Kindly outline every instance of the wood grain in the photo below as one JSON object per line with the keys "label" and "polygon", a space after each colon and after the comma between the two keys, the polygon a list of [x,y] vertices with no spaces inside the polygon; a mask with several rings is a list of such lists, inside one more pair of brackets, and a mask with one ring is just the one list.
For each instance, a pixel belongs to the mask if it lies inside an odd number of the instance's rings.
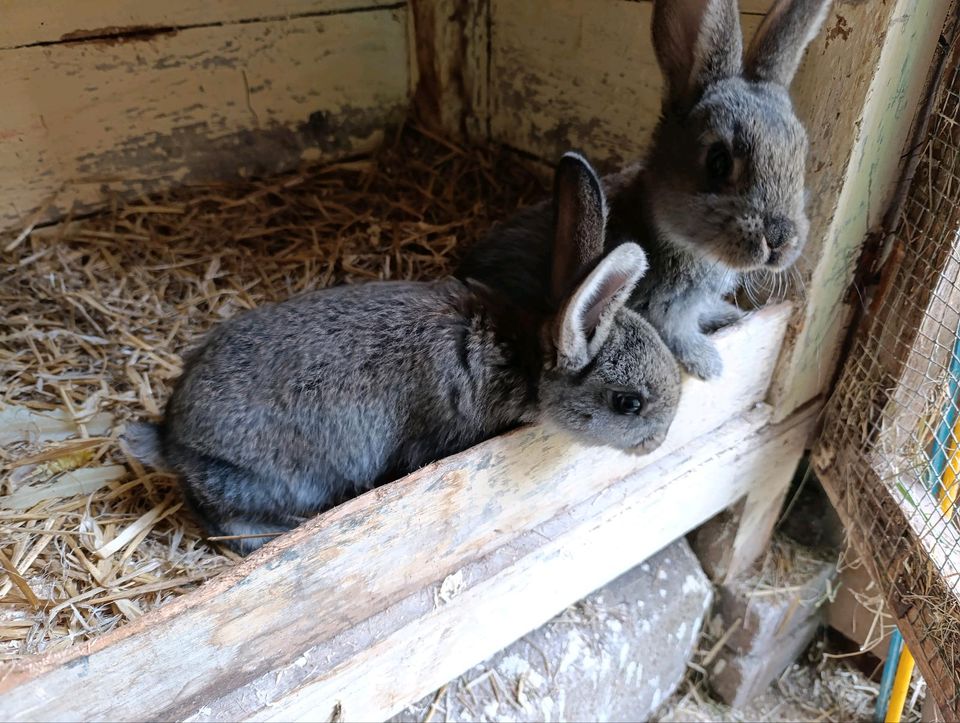
{"label": "wood grain", "polygon": [[917,109],[926,91],[926,80],[950,2],[946,0],[899,0],[886,3],[845,3],[836,5],[819,38],[811,45],[794,85],[793,93],[800,117],[807,125],[811,147],[807,173],[810,192],[811,236],[800,267],[809,288],[776,376],[771,398],[780,417],[825,390],[832,377],[851,310],[846,300],[866,234],[878,226],[900,177],[902,160]]}
{"label": "wood grain", "polygon": [[73,206],[83,210],[100,202],[108,185],[130,193],[184,182],[278,172],[305,158],[330,157],[370,147],[386,122],[401,119],[410,95],[405,7],[325,16],[193,28],[129,43],[73,43],[0,51],[0,68],[7,100],[0,108],[0,178],[0,228],[20,228],[43,206],[42,219],[57,219]]}
{"label": "wood grain", "polygon": [[418,120],[442,132],[456,137],[482,141],[488,139],[488,52],[489,0],[409,0],[414,33],[411,41],[414,45],[417,61],[417,77],[414,104]]}
{"label": "wood grain", "polygon": [[[660,112],[662,83],[650,38],[652,3],[615,0],[491,0],[492,16],[490,73],[491,131],[493,138],[552,162],[571,147],[583,150],[592,160],[607,169],[641,157]],[[744,33],[750,37],[763,18],[751,12],[741,16]]]}
{"label": "wood grain", "polygon": [[252,720],[273,721],[323,719],[339,704],[344,721],[384,720],[470,668],[673,541],[678,530],[691,528],[746,492],[764,490],[782,467],[794,464],[801,453],[816,411],[811,409],[775,429],[764,425],[770,410],[761,408],[732,419],[715,435],[618,482],[584,503],[565,511],[486,556],[460,567],[464,588],[450,603],[438,602],[436,583],[387,609],[365,623],[363,633],[354,630],[308,650],[280,675],[266,675],[207,705],[208,715],[194,715],[191,720]]}
{"label": "wood grain", "polygon": [[42,43],[73,42],[86,38],[112,36],[119,38],[154,28],[184,28],[201,25],[225,24],[311,15],[348,10],[400,5],[396,0],[274,0],[269,4],[259,0],[206,0],[202,2],[175,0],[154,3],[141,0],[99,0],[80,3],[66,3],[61,0],[6,0],[3,4],[4,23],[0,27],[0,50]]}
{"label": "wood grain", "polygon": [[[756,407],[764,397],[790,309],[784,305],[755,314],[717,337],[729,374],[721,383],[686,382],[681,410],[664,445],[652,455],[636,457],[607,449],[581,447],[565,435],[538,427],[523,428],[427,467],[326,513],[263,548],[228,574],[117,631],[65,653],[46,655],[8,669],[0,683],[3,716],[18,720],[98,717],[111,719],[176,718],[196,713],[202,705],[264,675],[295,665],[304,650],[351,631],[376,635],[364,621],[574,507],[584,504],[620,481],[656,467],[655,480],[707,444],[712,431]],[[665,544],[700,521],[658,514],[645,522]],[[713,476],[726,474],[711,455],[700,460]],[[725,497],[711,501],[711,512],[735,501]],[[689,495],[690,489],[682,478],[677,481]]]}

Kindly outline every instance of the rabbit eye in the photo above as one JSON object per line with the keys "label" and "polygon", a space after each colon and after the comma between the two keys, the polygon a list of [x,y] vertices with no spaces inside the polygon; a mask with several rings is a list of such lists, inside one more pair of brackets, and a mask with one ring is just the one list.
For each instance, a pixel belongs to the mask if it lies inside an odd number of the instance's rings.
{"label": "rabbit eye", "polygon": [[706,159],[706,168],[710,181],[714,183],[722,183],[728,179],[733,168],[733,159],[729,151],[723,142],[715,142],[708,148]]}
{"label": "rabbit eye", "polygon": [[644,409],[644,400],[640,395],[631,393],[619,392],[614,392],[611,396],[611,407],[616,413],[624,415],[637,415]]}

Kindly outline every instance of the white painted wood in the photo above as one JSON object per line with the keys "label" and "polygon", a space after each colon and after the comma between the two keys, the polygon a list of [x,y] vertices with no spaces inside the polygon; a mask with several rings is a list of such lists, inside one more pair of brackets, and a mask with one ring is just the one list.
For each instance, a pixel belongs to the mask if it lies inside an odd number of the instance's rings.
{"label": "white painted wood", "polygon": [[102,200],[104,185],[134,192],[196,180],[278,172],[303,158],[330,157],[372,147],[384,123],[402,118],[409,99],[406,7],[334,15],[194,28],[124,43],[86,42],[0,51],[0,75],[4,80],[4,101],[0,108],[0,230],[24,228],[42,206],[41,219],[60,218],[75,203],[86,208]]}
{"label": "white painted wood", "polygon": [[399,5],[398,0],[274,0],[266,4],[263,0],[205,0],[201,2],[186,0],[168,0],[164,2],[145,2],[141,0],[85,0],[75,3],[58,0],[5,0],[2,5],[4,22],[0,27],[0,50],[39,43],[56,43],[90,37],[100,37],[164,27],[175,28],[306,16],[345,10]]}
{"label": "white painted wood", "polygon": [[[618,482],[599,495],[541,525],[485,557],[461,567],[464,589],[449,603],[437,602],[437,586],[431,586],[367,621],[362,627],[377,633],[361,642],[353,630],[341,639],[311,649],[282,673],[263,677],[206,706],[210,713],[194,716],[192,720],[326,721],[338,704],[344,721],[382,721],[490,656],[578,600],[633,567],[745,493],[777,495],[776,477],[800,456],[817,410],[811,408],[778,429],[763,426],[770,410],[760,408],[732,420],[708,440],[697,440],[677,454]],[[337,652],[355,647],[356,652],[343,657]]]}
{"label": "white painted wood", "polygon": [[[13,666],[0,675],[0,717],[16,720],[105,718],[109,719],[176,718],[197,713],[204,704],[264,675],[282,675],[310,647],[351,636],[379,636],[365,621],[517,539],[561,514],[609,495],[621,481],[648,476],[637,499],[664,494],[655,484],[694,459],[709,477],[737,476],[737,467],[720,462],[713,438],[729,439],[734,448],[745,432],[734,420],[762,403],[790,309],[786,304],[763,310],[717,337],[728,371],[722,382],[706,384],[687,379],[679,414],[664,445],[652,455],[636,457],[607,449],[581,447],[563,434],[532,426],[489,441],[352,500],[271,543],[230,572],[113,633],[71,649]],[[633,519],[631,529],[648,528],[662,546],[748,490],[754,480],[718,485],[719,493],[675,479],[683,491],[669,494],[670,504]],[[685,499],[704,498],[692,515],[684,510]],[[769,411],[763,406],[750,417],[758,428]],[[550,553],[562,557],[575,554],[565,543]]]}
{"label": "white painted wood", "polygon": [[775,524],[778,518],[795,472],[804,450],[804,445],[810,439],[804,438],[795,456],[785,456],[780,463],[765,470],[766,477],[761,483],[750,488],[745,498],[730,549],[723,582],[730,583],[748,571],[768,548]]}

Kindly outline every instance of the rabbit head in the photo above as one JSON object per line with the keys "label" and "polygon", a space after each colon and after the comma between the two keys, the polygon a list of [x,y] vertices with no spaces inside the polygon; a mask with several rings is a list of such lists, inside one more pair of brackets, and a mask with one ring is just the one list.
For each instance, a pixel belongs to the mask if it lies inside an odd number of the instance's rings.
{"label": "rabbit head", "polygon": [[603,257],[607,209],[600,183],[591,166],[580,156],[568,152],[557,167],[554,191],[554,238],[551,262],[551,290],[559,311],[546,327],[545,348],[549,350],[540,382],[540,403],[543,418],[583,439],[635,452],[649,452],[661,443],[673,419],[681,392],[677,363],[653,327],[627,305],[631,292],[648,267],[645,253],[636,243],[623,243]]}
{"label": "rabbit head", "polygon": [[653,14],[653,45],[666,83],[662,111],[646,166],[649,172],[649,209],[658,230],[671,242],[685,244],[735,270],[782,269],[792,264],[802,251],[809,229],[805,206],[805,169],[808,144],[805,129],[795,114],[788,90],[806,47],[818,33],[832,0],[776,0],[744,55],[736,0],[655,0]]}

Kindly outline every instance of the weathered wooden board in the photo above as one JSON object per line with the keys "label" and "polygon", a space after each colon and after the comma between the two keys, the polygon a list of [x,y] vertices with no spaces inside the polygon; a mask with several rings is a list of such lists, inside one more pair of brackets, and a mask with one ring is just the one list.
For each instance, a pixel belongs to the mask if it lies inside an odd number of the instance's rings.
{"label": "weathered wooden board", "polygon": [[622,480],[586,502],[559,515],[454,573],[463,587],[447,584],[454,596],[446,602],[440,595],[441,580],[371,618],[360,631],[354,630],[305,651],[292,666],[251,682],[217,701],[208,702],[191,720],[328,720],[338,704],[344,721],[382,721],[447,682],[665,546],[683,529],[692,528],[739,497],[777,486],[775,479],[801,455],[817,409],[811,409],[776,428],[762,427],[770,410],[761,407],[729,421],[710,438],[660,462]]}
{"label": "weathered wooden board", "polygon": [[410,0],[410,8],[413,30],[412,43],[417,62],[414,104],[419,121],[456,137],[482,141],[488,138],[489,105],[488,100],[488,60],[489,0]]}
{"label": "weathered wooden board", "polygon": [[837,5],[820,36],[811,46],[793,87],[799,114],[808,127],[812,149],[807,168],[811,203],[811,235],[802,268],[807,279],[808,297],[795,322],[795,337],[788,339],[770,398],[781,418],[825,389],[831,380],[852,308],[846,302],[864,238],[879,225],[899,178],[916,111],[926,91],[926,79],[949,5],[949,0],[901,0],[885,3],[845,3]]}
{"label": "weathered wooden board", "polygon": [[[659,115],[662,85],[650,38],[652,2],[624,2],[620,0],[492,0],[490,73],[491,133],[495,139],[552,162],[571,147],[582,149],[592,160],[608,168],[640,158]],[[745,35],[750,36],[763,19],[756,11],[741,15]]]}
{"label": "weathered wooden board", "polygon": [[[412,42],[419,60],[420,75],[415,99],[419,120],[445,132],[475,140],[489,139],[491,113],[489,93],[491,69],[490,59],[492,28],[491,0],[411,0],[411,13],[416,32]],[[744,16],[765,14],[773,0],[745,0],[740,3]],[[576,6],[583,10],[609,12],[597,3],[580,3]],[[629,16],[636,13],[628,4],[618,0],[619,11]],[[543,22],[552,23],[550,6],[544,6],[546,12],[539,17]],[[508,27],[523,34],[519,44],[523,44],[527,32],[508,21]],[[576,120],[585,122],[597,114],[592,108],[590,114]],[[752,28],[758,21],[748,17],[744,22]],[[513,68],[501,68],[501,77],[512,72]],[[649,45],[649,40],[642,36],[639,43]],[[596,49],[602,53],[608,50],[599,44]],[[502,117],[502,125],[510,126],[510,121]],[[505,6],[512,12],[515,4],[509,3]],[[550,153],[545,156],[552,161],[555,155]],[[603,124],[607,123],[604,117],[597,120]],[[559,78],[559,86],[563,86],[564,78]],[[583,57],[582,62],[596,62]],[[640,1],[649,6],[649,0]]]}
{"label": "weathered wooden board", "polygon": [[141,0],[100,0],[71,3],[60,0],[6,0],[3,4],[3,23],[0,27],[0,50],[43,43],[71,42],[87,38],[121,37],[156,29],[182,29],[194,26],[245,22],[332,13],[337,11],[403,5],[397,0],[277,0],[267,3],[262,0],[207,0],[200,2],[185,0],[169,0],[165,2],[145,2]]}
{"label": "weathered wooden board", "polygon": [[47,206],[43,218],[58,218],[75,202],[84,208],[101,200],[104,185],[135,191],[192,180],[277,172],[302,158],[338,155],[368,147],[383,124],[401,118],[409,100],[406,8],[387,8],[314,17],[191,28],[123,43],[83,42],[0,51],[0,74],[4,79],[5,103],[0,106],[0,229],[22,227],[39,207]]}
{"label": "weathered wooden board", "polygon": [[[715,464],[719,449],[700,459],[696,450],[707,449],[710,433],[761,403],[791,308],[785,305],[764,310],[717,336],[729,372],[721,383],[686,382],[682,407],[665,444],[652,455],[636,457],[607,449],[581,447],[565,435],[538,427],[524,428],[427,467],[326,513],[270,544],[228,574],[109,635],[64,653],[42,657],[6,671],[0,683],[0,717],[20,720],[99,717],[112,719],[173,718],[196,713],[202,705],[266,674],[296,664],[304,650],[345,633],[377,635],[364,621],[570,509],[585,503],[620,481],[654,468],[654,480],[692,456],[708,467],[708,475],[720,478],[734,468]],[[664,511],[643,522],[667,543],[698,522],[679,512],[676,520]],[[731,498],[715,499],[700,489],[696,494],[711,499],[709,514],[735,501]],[[142,661],[137,675],[131,674],[130,661]],[[565,545],[554,554],[572,554]],[[748,488],[736,487],[738,496]]]}

